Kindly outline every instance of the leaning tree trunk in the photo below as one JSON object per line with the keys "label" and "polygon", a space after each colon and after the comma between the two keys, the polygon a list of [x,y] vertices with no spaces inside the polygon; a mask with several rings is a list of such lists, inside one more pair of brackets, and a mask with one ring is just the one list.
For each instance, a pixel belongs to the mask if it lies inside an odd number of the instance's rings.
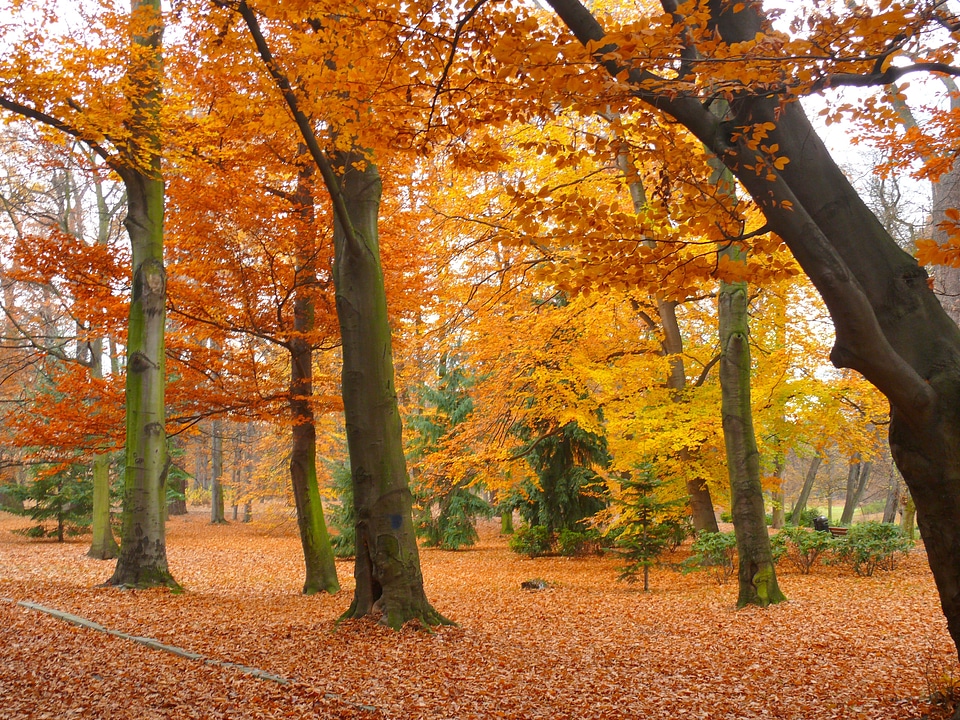
{"label": "leaning tree trunk", "polygon": [[790,525],[795,526],[799,526],[802,521],[802,516],[813,488],[818,470],[822,462],[822,458],[819,454],[812,458],[810,467],[808,469],[799,495],[790,516]]}
{"label": "leaning tree trunk", "polygon": [[166,277],[163,262],[164,185],[161,174],[159,126],[161,91],[161,29],[159,0],[131,0],[131,14],[139,21],[149,16],[146,34],[133,36],[135,51],[130,71],[133,113],[130,122],[132,137],[126,150],[126,163],[117,168],[127,193],[128,205],[125,225],[131,241],[133,278],[128,327],[126,377],[126,443],[121,550],[114,573],[106,584],[133,587],[165,586],[178,587],[168,569],[165,541],[165,485],[169,462],[166,444],[164,396],[165,382],[165,357],[164,336],[166,293]]}
{"label": "leaning tree trunk", "polygon": [[340,165],[346,168],[340,184],[350,231],[338,216],[334,227],[336,302],[342,339],[342,389],[356,513],[355,595],[346,617],[360,617],[380,609],[384,623],[396,629],[412,618],[429,625],[447,622],[430,604],[425,595],[412,516],[412,501],[401,437],[401,425],[394,382],[390,331],[378,243],[378,218],[381,184],[377,167],[358,155],[344,158]]}
{"label": "leaning tree trunk", "polygon": [[305,230],[310,239],[309,246],[298,252],[297,282],[294,303],[294,330],[289,345],[291,365],[290,398],[289,403],[293,423],[290,472],[305,566],[304,595],[323,591],[333,594],[340,590],[334,555],[323,513],[316,469],[316,430],[314,412],[311,403],[313,392],[312,374],[313,350],[310,339],[315,327],[314,293],[317,283],[314,259],[316,255],[314,198],[310,182],[312,173],[305,167],[299,172],[296,199]]}

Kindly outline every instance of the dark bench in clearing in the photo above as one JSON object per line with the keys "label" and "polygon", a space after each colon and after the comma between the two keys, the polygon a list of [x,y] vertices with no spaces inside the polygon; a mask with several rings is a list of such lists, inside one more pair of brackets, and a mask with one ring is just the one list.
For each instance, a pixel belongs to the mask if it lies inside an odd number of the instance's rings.
{"label": "dark bench in clearing", "polygon": [[825,532],[830,532],[833,537],[837,537],[846,536],[848,532],[848,527],[834,527],[830,526],[827,517],[819,516],[813,519],[813,526],[816,531]]}

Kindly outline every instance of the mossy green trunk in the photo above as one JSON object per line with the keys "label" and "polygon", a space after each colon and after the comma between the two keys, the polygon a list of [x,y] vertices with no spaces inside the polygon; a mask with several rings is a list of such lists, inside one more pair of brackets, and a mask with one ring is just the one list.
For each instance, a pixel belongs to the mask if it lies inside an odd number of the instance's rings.
{"label": "mossy green trunk", "polygon": [[134,53],[129,73],[132,111],[130,124],[131,138],[125,150],[125,162],[118,170],[127,192],[128,206],[125,225],[131,241],[133,278],[128,327],[126,375],[126,443],[121,548],[115,572],[106,584],[133,587],[165,586],[178,587],[168,569],[165,541],[165,484],[169,461],[166,444],[164,402],[165,378],[165,349],[164,345],[166,280],[163,258],[164,185],[161,174],[159,129],[161,82],[161,27],[159,0],[133,0],[130,8],[138,26],[143,25],[145,34],[133,36]]}
{"label": "mossy green trunk", "polygon": [[97,454],[92,461],[93,497],[92,528],[92,540],[87,555],[92,558],[105,560],[117,558],[119,553],[119,546],[114,537],[110,522],[111,514],[109,466],[109,457],[105,454]]}
{"label": "mossy green trunk", "polygon": [[[766,522],[763,491],[760,476],[760,457],[755,435],[751,397],[751,381],[752,371],[749,341],[749,312],[748,287],[745,281],[730,283],[721,280],[718,303],[719,338],[721,351],[719,364],[722,422],[731,495],[731,511],[737,543],[738,561],[738,607],[749,605],[765,606],[786,600],[778,586]],[[714,179],[721,195],[735,199],[736,189],[732,173],[715,157],[710,162],[715,170]],[[736,263],[746,264],[747,252],[740,245],[729,243],[718,254]],[[711,110],[716,116],[723,117],[729,110],[726,101],[718,101]]]}
{"label": "mossy green trunk", "polygon": [[378,242],[378,215],[382,185],[376,167],[356,155],[342,158],[338,164],[345,168],[340,186],[350,229],[337,217],[335,228],[335,263],[336,303],[342,338],[342,390],[356,514],[355,596],[345,617],[357,617],[380,611],[381,621],[395,629],[414,618],[428,625],[448,622],[430,606],[425,594],[412,515],[412,501],[401,437],[401,424],[395,389],[390,330]]}
{"label": "mossy green trunk", "polygon": [[293,422],[290,472],[305,566],[303,593],[308,594],[324,591],[333,594],[340,590],[334,555],[322,508],[316,469],[316,437],[315,418],[311,401],[313,394],[312,372],[313,352],[309,339],[315,328],[314,294],[317,283],[315,266],[316,244],[314,198],[310,182],[311,168],[303,168],[299,173],[296,199],[303,224],[303,232],[310,234],[298,254],[297,281],[294,303],[294,331],[289,346],[291,363],[290,408]]}
{"label": "mossy green trunk", "polygon": [[731,489],[732,511],[739,561],[739,585],[738,608],[750,604],[765,606],[785,600],[777,582],[765,517],[758,452],[753,425],[750,392],[751,366],[748,331],[747,286],[745,282],[721,284],[719,303],[720,340],[721,344],[720,374],[722,401],[722,421]]}

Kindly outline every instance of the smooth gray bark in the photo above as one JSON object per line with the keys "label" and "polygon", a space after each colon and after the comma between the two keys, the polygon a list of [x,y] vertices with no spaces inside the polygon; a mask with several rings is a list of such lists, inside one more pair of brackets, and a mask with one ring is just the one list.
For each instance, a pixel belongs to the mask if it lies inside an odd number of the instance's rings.
{"label": "smooth gray bark", "polygon": [[805,475],[804,481],[801,490],[790,517],[790,525],[795,526],[799,526],[801,522],[802,516],[815,482],[817,473],[822,462],[822,457],[818,454],[811,459],[811,463]]}
{"label": "smooth gray bark", "polygon": [[214,419],[211,424],[211,433],[212,437],[211,446],[212,463],[211,474],[211,524],[223,524],[227,522],[225,516],[223,481],[223,421],[219,419]]}

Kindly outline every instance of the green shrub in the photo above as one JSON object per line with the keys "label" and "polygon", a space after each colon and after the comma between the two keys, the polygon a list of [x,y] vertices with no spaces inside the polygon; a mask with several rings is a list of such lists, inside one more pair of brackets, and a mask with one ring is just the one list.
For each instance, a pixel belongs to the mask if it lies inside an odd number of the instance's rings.
{"label": "green shrub", "polygon": [[458,550],[466,546],[473,546],[479,539],[475,524],[476,517],[490,517],[492,509],[488,502],[466,488],[456,487],[440,500],[437,514],[433,512],[433,503],[422,508],[415,519],[417,534],[425,541],[425,545],[448,550]]}
{"label": "green shrub", "polygon": [[725,533],[701,532],[695,540],[692,546],[693,554],[684,565],[684,571],[691,571],[705,569],[711,569],[719,585],[725,584],[733,575],[736,569],[736,539],[733,532]]}
{"label": "green shrub", "polygon": [[591,528],[584,531],[563,529],[558,533],[557,540],[558,550],[561,555],[569,557],[580,556],[591,554],[601,554],[602,540],[600,532]]}
{"label": "green shrub", "polygon": [[798,568],[802,574],[809,574],[813,566],[822,559],[836,547],[836,543],[829,533],[813,531],[800,527],[790,527],[782,530],[775,535],[771,542],[774,560],[778,562],[784,558]]}
{"label": "green shrub", "polygon": [[547,527],[542,525],[535,525],[522,527],[509,539],[509,548],[516,553],[534,557],[551,553],[553,538]]}
{"label": "green shrub", "polygon": [[903,535],[899,527],[895,524],[875,522],[868,522],[852,525],[846,536],[839,539],[836,545],[838,559],[851,565],[856,573],[861,576],[872,576],[876,569],[891,570],[895,569],[897,554],[907,554],[913,545],[913,541]]}

